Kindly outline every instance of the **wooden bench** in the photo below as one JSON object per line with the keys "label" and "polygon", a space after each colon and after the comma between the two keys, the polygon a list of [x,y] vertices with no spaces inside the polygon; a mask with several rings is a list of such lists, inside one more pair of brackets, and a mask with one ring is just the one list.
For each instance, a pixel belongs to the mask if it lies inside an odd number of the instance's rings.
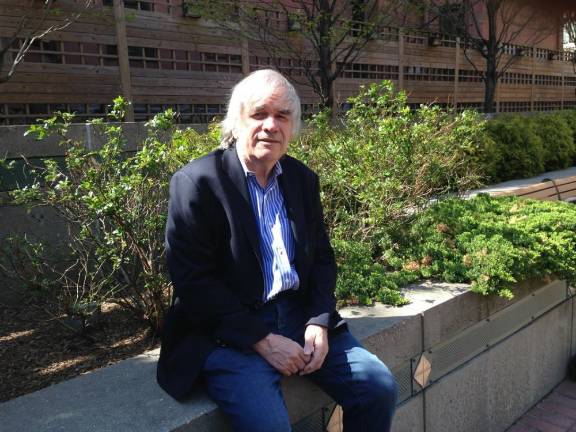
{"label": "wooden bench", "polygon": [[496,196],[506,196],[515,195],[519,197],[525,198],[547,200],[559,200],[572,202],[576,202],[576,176],[572,176],[553,180],[551,179],[545,179],[540,183],[525,187],[516,189],[492,193]]}

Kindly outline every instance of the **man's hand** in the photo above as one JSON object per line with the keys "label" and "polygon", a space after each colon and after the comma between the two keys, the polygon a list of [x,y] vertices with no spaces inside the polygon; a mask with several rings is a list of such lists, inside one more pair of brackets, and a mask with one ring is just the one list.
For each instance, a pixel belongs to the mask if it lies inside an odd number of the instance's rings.
{"label": "man's hand", "polygon": [[304,369],[309,362],[311,358],[310,354],[305,354],[304,349],[297,343],[290,339],[280,335],[271,333],[263,339],[258,342],[253,346],[255,350],[259,354],[283,375],[288,376],[295,374]]}
{"label": "man's hand", "polygon": [[328,352],[329,347],[328,340],[328,333],[327,328],[320,326],[311,324],[306,327],[304,338],[305,339],[304,354],[311,355],[311,359],[300,373],[300,375],[305,375],[313,372],[317,370],[321,367]]}

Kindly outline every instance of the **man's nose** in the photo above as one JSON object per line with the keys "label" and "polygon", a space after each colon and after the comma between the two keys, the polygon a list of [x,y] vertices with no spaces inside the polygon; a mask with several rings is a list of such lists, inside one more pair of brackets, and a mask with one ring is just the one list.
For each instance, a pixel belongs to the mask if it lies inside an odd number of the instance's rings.
{"label": "man's nose", "polygon": [[264,122],[263,126],[264,130],[274,132],[277,130],[277,120],[273,117],[275,116],[268,116],[264,121]]}

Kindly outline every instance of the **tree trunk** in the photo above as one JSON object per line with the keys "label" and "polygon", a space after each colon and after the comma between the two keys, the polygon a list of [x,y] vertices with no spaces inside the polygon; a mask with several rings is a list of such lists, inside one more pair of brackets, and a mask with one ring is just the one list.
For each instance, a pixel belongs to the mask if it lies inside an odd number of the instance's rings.
{"label": "tree trunk", "polygon": [[497,17],[501,4],[501,0],[487,0],[486,4],[486,8],[488,23],[488,39],[486,42],[486,67],[484,80],[485,84],[484,113],[490,113],[494,112],[494,104],[496,89],[498,78],[498,40]]}
{"label": "tree trunk", "polygon": [[484,107],[484,113],[490,113],[494,112],[494,106],[497,81],[496,71],[491,72],[487,71],[485,78],[485,84]]}
{"label": "tree trunk", "polygon": [[319,15],[317,25],[319,39],[321,42],[318,47],[318,53],[319,57],[318,62],[320,79],[321,95],[321,108],[327,108],[332,110],[332,115],[335,115],[333,104],[334,104],[334,82],[335,78],[333,75],[334,63],[331,41],[331,28],[334,24],[332,20],[332,15],[330,9],[330,3],[326,0],[320,0],[319,5]]}
{"label": "tree trunk", "polygon": [[7,59],[8,60],[9,55],[8,50],[9,48],[7,38],[0,37],[0,84],[9,80],[8,72],[9,66]]}

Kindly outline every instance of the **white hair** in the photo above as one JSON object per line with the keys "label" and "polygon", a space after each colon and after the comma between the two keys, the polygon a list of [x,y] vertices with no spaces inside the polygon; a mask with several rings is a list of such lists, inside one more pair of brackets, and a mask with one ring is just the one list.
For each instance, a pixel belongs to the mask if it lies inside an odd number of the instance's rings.
{"label": "white hair", "polygon": [[293,126],[292,131],[292,136],[297,136],[300,131],[301,125],[301,109],[300,100],[294,87],[283,75],[276,71],[271,69],[263,69],[254,72],[249,75],[236,84],[232,91],[228,106],[226,115],[221,124],[221,148],[228,148],[234,146],[238,135],[237,129],[241,120],[242,113],[256,101],[278,89],[283,89],[285,97],[288,103]]}

